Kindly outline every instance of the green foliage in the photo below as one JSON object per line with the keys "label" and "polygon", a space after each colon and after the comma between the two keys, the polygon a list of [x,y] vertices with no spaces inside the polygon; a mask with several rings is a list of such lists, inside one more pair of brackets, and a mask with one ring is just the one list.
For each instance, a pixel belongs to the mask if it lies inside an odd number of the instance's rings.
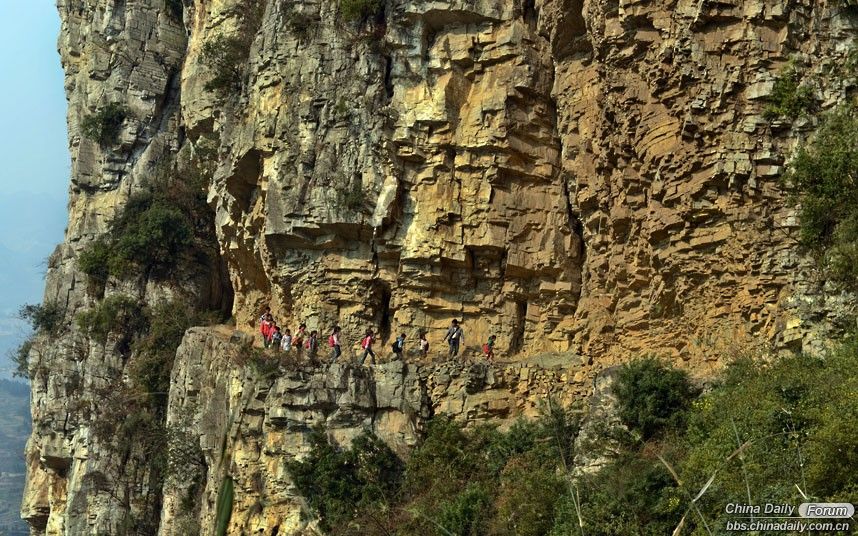
{"label": "green foliage", "polygon": [[764,117],[771,120],[777,118],[784,117],[794,120],[812,110],[815,104],[815,98],[812,89],[806,85],[802,86],[799,82],[799,75],[794,64],[790,64],[787,68],[781,71],[773,86],[772,92],[767,99],[767,105],[764,110]]}
{"label": "green foliage", "polygon": [[107,241],[103,239],[98,239],[88,244],[83,248],[77,261],[78,268],[89,277],[89,281],[102,287],[106,281],[109,274],[110,251],[110,247]]}
{"label": "green foliage", "polygon": [[785,179],[800,205],[800,239],[803,244],[818,254],[827,273],[832,279],[853,287],[858,277],[858,189],[858,120],[855,115],[855,105],[846,105],[825,116],[819,129],[810,143],[800,146],[791,163]]}
{"label": "green foliage", "polygon": [[491,496],[497,496],[496,505],[497,512],[492,521],[491,534],[514,534],[520,536],[541,536],[549,533],[556,522],[556,510],[567,490],[567,483],[557,470],[556,463],[550,463],[533,460],[529,455],[510,458],[501,474],[499,488]]}
{"label": "green foliage", "polygon": [[246,38],[241,36],[220,36],[215,39],[205,42],[202,48],[201,59],[203,64],[213,72],[213,77],[204,85],[205,91],[222,92],[234,92],[240,90],[243,82],[244,68],[248,55],[248,44]]}
{"label": "green foliage", "polygon": [[158,267],[174,266],[178,255],[192,244],[193,232],[188,216],[164,198],[147,193],[141,193],[131,198],[119,218],[111,223],[111,239],[109,269],[111,274],[119,276],[128,274],[134,266],[146,270]]}
{"label": "green foliage", "polygon": [[317,21],[315,17],[309,14],[291,7],[285,14],[285,21],[287,26],[292,33],[297,36],[299,40],[304,40],[308,37],[310,33],[317,25]]}
{"label": "green foliage", "polygon": [[104,147],[115,144],[117,138],[124,123],[128,116],[128,111],[124,106],[118,103],[109,103],[95,113],[84,117],[81,123],[81,131],[84,136],[92,140],[97,142]]}
{"label": "green foliage", "polygon": [[16,349],[10,352],[9,356],[15,367],[13,374],[14,377],[18,377],[31,379],[29,369],[29,355],[33,348],[34,342],[33,337],[29,337]]}
{"label": "green foliage", "polygon": [[382,12],[384,5],[383,0],[340,0],[340,12],[344,20],[348,22],[362,22],[370,18],[378,17]]}
{"label": "green foliage", "polygon": [[312,449],[310,454],[304,461],[290,463],[288,468],[296,486],[307,499],[312,509],[321,517],[324,529],[328,530],[336,526],[346,526],[355,516],[355,511],[360,508],[371,509],[387,502],[400,485],[403,464],[382,441],[369,432],[364,432],[354,440],[350,449],[341,449],[332,444],[322,428],[314,428],[308,437]]}
{"label": "green foliage", "polygon": [[218,496],[216,508],[215,531],[215,536],[226,536],[233,508],[234,492],[234,483],[231,477],[226,476],[223,480]]}
{"label": "green foliage", "polygon": [[653,358],[644,358],[632,362],[620,368],[614,389],[619,405],[619,416],[625,425],[639,433],[644,440],[655,437],[667,429],[676,428],[682,425],[686,410],[696,394],[685,372],[667,366]]}
{"label": "green foliage", "polygon": [[[563,465],[562,458],[572,451],[562,443],[573,440],[577,427],[568,411],[549,405],[545,415],[537,421],[517,421],[504,433],[491,426],[480,426],[472,430],[463,430],[460,425],[442,416],[430,421],[425,439],[412,453],[401,475],[378,487],[387,491],[366,495],[365,477],[356,479],[348,468],[352,454],[340,453],[317,438],[310,459],[337,460],[320,466],[341,468],[329,474],[347,474],[333,478],[312,474],[304,476],[307,482],[324,482],[330,479],[343,484],[345,490],[364,490],[339,503],[343,513],[331,526],[331,533],[350,534],[451,535],[545,534],[554,526],[556,507],[566,492],[566,480],[558,469]],[[378,448],[372,449],[356,441],[351,451],[376,453]],[[377,474],[395,474],[396,470],[388,469]],[[320,490],[309,490],[308,495],[320,494]],[[383,466],[376,460],[370,467]]]}
{"label": "green foliage", "polygon": [[[581,512],[586,534],[619,536],[634,535],[660,536],[671,534],[683,513],[684,505],[680,492],[668,471],[655,459],[649,459],[638,453],[625,453],[597,473],[579,478],[579,492],[582,499]],[[567,518],[558,523],[558,528],[573,521]]]}
{"label": "green foliage", "polygon": [[53,301],[47,301],[43,304],[25,304],[19,310],[18,314],[21,319],[27,321],[31,324],[32,329],[41,334],[54,334],[61,327],[64,315],[64,311],[58,303]]}
{"label": "green foliage", "polygon": [[[724,376],[723,383],[694,404],[686,435],[688,454],[681,464],[681,478],[688,486],[688,492],[696,494],[717,470],[717,477],[699,502],[703,510],[712,518],[719,517],[728,502],[747,502],[749,488],[753,503],[774,502],[800,503],[805,501],[796,486],[813,499],[824,502],[854,501],[858,496],[858,454],[854,447],[854,438],[858,436],[858,396],[858,342],[851,338],[839,349],[821,359],[803,355],[784,358],[768,363],[743,360],[731,365]],[[740,446],[745,445],[740,455],[732,456]]]}
{"label": "green foliage", "polygon": [[366,208],[367,202],[367,195],[359,181],[354,181],[348,188],[337,189],[336,205],[339,210],[355,212],[361,212]]}
{"label": "green foliage", "polygon": [[126,351],[133,338],[147,329],[149,320],[138,300],[125,295],[113,295],[104,299],[94,307],[78,314],[76,320],[79,328],[95,341],[104,344],[110,334],[119,334],[119,341],[118,346],[122,346]]}
{"label": "green foliage", "polygon": [[77,262],[77,267],[89,277],[90,282],[102,288],[109,275],[122,278],[142,272],[154,277],[164,276],[179,263],[181,256],[193,246],[194,230],[193,221],[203,209],[199,200],[194,199],[196,191],[189,191],[188,185],[177,182],[165,182],[156,186],[152,191],[145,191],[134,195],[129,199],[120,215],[113,220],[105,236],[87,245],[82,251]]}
{"label": "green foliage", "polygon": [[166,398],[170,383],[170,376],[177,349],[187,329],[195,325],[208,322],[185,302],[180,299],[159,304],[146,313],[148,328],[145,334],[134,345],[135,357],[128,367],[129,378],[135,386],[157,397]]}
{"label": "green foliage", "polygon": [[440,503],[436,521],[445,533],[466,536],[477,536],[486,533],[491,513],[492,500],[489,492],[481,483],[471,483],[462,491],[454,495],[449,499]]}

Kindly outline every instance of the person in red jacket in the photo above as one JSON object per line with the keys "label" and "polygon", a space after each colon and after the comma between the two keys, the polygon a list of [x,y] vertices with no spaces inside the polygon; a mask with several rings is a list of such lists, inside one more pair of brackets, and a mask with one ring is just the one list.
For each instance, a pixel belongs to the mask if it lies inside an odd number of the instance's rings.
{"label": "person in red jacket", "polygon": [[263,340],[263,344],[265,348],[269,348],[274,330],[275,323],[272,315],[270,314],[266,314],[260,325],[260,330]]}

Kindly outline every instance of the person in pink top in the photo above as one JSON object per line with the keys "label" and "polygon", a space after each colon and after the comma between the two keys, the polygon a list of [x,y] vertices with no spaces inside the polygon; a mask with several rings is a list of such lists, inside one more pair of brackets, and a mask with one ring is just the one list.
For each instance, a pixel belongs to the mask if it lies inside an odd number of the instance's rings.
{"label": "person in pink top", "polygon": [[367,329],[365,337],[361,340],[361,346],[364,351],[363,356],[361,360],[361,365],[363,365],[368,355],[372,358],[372,364],[375,365],[376,361],[376,357],[372,347],[374,340],[373,332],[371,329]]}
{"label": "person in pink top", "polygon": [[260,325],[260,331],[263,338],[263,344],[265,348],[269,348],[274,330],[275,323],[271,314],[266,314]]}

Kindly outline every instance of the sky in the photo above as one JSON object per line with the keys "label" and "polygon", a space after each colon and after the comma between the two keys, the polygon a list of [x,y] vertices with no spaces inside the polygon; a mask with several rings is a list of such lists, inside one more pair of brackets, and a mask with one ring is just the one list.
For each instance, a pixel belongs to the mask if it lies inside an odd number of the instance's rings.
{"label": "sky", "polygon": [[60,23],[54,0],[0,0],[0,91],[0,378],[10,377],[11,368],[6,352],[16,347],[26,335],[26,326],[15,318],[18,308],[25,303],[39,303],[42,299],[46,259],[61,240],[67,220],[66,206],[70,169],[65,118],[66,110],[62,72],[56,46]]}

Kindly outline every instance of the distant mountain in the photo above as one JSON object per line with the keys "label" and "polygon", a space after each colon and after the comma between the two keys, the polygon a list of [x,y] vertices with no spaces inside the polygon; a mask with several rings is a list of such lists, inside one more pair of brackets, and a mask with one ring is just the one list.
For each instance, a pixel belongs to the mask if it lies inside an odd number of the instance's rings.
{"label": "distant mountain", "polygon": [[31,421],[29,409],[29,387],[23,383],[0,380],[0,406],[3,410],[0,420],[0,534],[14,536],[29,534],[26,525],[19,517],[20,504],[23,493],[25,464],[24,459],[24,448],[31,429]]}

